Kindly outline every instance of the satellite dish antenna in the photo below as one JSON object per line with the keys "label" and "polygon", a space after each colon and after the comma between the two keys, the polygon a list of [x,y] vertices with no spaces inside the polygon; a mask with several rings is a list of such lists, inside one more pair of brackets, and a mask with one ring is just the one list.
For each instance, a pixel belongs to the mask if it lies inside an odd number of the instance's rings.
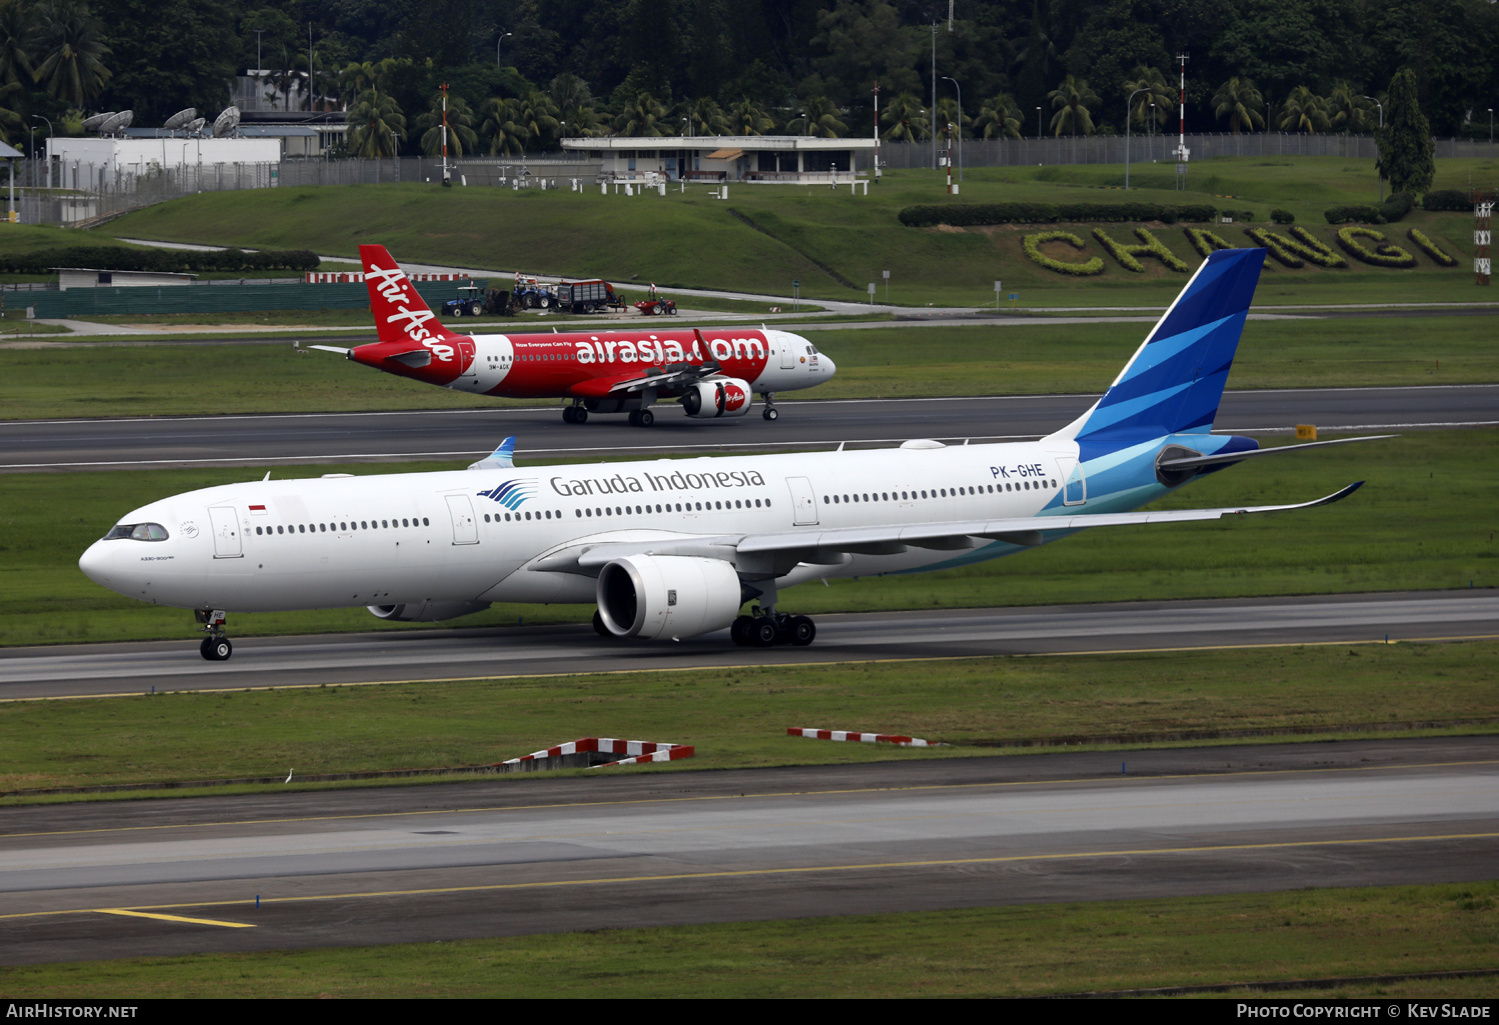
{"label": "satellite dish antenna", "polygon": [[174,131],[184,128],[197,117],[197,109],[190,107],[173,115],[165,121],[163,127],[168,130]]}
{"label": "satellite dish antenna", "polygon": [[203,117],[198,117],[185,125],[185,129],[191,134],[196,135],[201,135],[208,120]]}
{"label": "satellite dish antenna", "polygon": [[240,110],[235,106],[231,105],[220,113],[213,124],[213,136],[218,137],[228,135],[236,129],[240,121]]}
{"label": "satellite dish antenna", "polygon": [[84,120],[81,127],[86,131],[96,131],[100,130],[100,126],[115,115],[115,112],[103,112],[89,117]]}
{"label": "satellite dish antenna", "polygon": [[123,111],[111,115],[98,126],[98,130],[101,135],[108,135],[119,131],[128,126],[133,119],[133,111]]}

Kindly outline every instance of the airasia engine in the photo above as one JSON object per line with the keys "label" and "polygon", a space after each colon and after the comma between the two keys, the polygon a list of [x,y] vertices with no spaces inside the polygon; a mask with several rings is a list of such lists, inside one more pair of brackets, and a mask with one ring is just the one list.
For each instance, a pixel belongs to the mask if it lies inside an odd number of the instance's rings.
{"label": "airasia engine", "polygon": [[737,417],[746,414],[752,405],[752,390],[748,382],[738,378],[715,377],[698,382],[682,395],[679,401],[690,417],[701,418]]}
{"label": "airasia engine", "polygon": [[665,638],[680,639],[730,626],[744,600],[735,567],[723,560],[695,557],[632,555],[609,562],[597,578],[596,595],[600,617],[610,633],[618,637]]}
{"label": "airasia engine", "polygon": [[489,607],[489,602],[425,602],[388,605],[375,605],[367,606],[368,611],[379,619],[405,622],[446,620],[481,611]]}

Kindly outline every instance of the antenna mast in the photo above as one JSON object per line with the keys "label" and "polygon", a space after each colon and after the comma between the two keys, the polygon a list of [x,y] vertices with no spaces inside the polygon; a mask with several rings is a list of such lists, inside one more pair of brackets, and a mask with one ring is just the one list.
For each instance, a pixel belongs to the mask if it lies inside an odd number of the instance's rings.
{"label": "antenna mast", "polygon": [[1178,59],[1180,65],[1179,88],[1179,145],[1177,151],[1177,171],[1176,186],[1177,190],[1184,190],[1186,185],[1186,179],[1189,151],[1185,144],[1185,67],[1189,59],[1188,55],[1179,54]]}

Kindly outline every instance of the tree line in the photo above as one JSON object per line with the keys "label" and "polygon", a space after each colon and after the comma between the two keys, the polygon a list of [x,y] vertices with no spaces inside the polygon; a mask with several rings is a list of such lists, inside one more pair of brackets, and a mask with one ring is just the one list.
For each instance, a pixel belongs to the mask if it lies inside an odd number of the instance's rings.
{"label": "tree line", "polygon": [[9,138],[48,130],[35,117],[47,116],[57,132],[74,130],[87,111],[131,108],[146,126],[189,104],[210,113],[228,103],[230,78],[255,67],[284,88],[294,81],[318,108],[348,109],[358,135],[351,148],[369,155],[429,150],[440,135],[439,85],[449,83],[450,149],[503,154],[555,147],[564,136],[798,133],[920,141],[950,131],[982,138],[1176,130],[1179,58],[1186,55],[1187,131],[1376,132],[1395,72],[1410,69],[1419,105],[1435,134],[1486,137],[1499,83],[1499,4],[1476,0],[959,0],[936,0],[314,0],[0,0],[0,132]]}

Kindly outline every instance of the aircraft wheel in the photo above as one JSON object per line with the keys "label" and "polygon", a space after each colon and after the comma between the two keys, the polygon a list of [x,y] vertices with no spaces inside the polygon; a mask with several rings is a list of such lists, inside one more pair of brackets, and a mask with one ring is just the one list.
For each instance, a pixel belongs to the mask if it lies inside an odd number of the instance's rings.
{"label": "aircraft wheel", "polygon": [[813,620],[805,616],[794,616],[790,621],[788,628],[791,643],[796,646],[805,646],[811,644],[815,638],[816,628]]}
{"label": "aircraft wheel", "polygon": [[586,422],[588,418],[588,412],[586,408],[579,406],[574,408],[574,423],[581,424]]}
{"label": "aircraft wheel", "polygon": [[777,641],[779,632],[774,621],[768,617],[758,617],[753,619],[750,625],[745,632],[753,646],[765,648],[773,646]]}
{"label": "aircraft wheel", "polygon": [[763,418],[767,421],[773,421],[777,420],[779,415],[777,410],[773,407],[767,406],[762,413]]}
{"label": "aircraft wheel", "polygon": [[731,638],[737,646],[749,646],[752,642],[749,636],[749,629],[754,621],[751,616],[741,615],[735,619],[731,626]]}
{"label": "aircraft wheel", "polygon": [[564,422],[569,424],[576,423],[576,407],[570,406],[565,406],[562,415]]}
{"label": "aircraft wheel", "polygon": [[648,409],[638,410],[638,418],[636,421],[637,426],[646,427],[652,426],[654,421],[654,414]]}
{"label": "aircraft wheel", "polygon": [[205,638],[200,645],[200,653],[204,659],[212,661],[224,661],[229,659],[232,653],[232,645],[227,638]]}

